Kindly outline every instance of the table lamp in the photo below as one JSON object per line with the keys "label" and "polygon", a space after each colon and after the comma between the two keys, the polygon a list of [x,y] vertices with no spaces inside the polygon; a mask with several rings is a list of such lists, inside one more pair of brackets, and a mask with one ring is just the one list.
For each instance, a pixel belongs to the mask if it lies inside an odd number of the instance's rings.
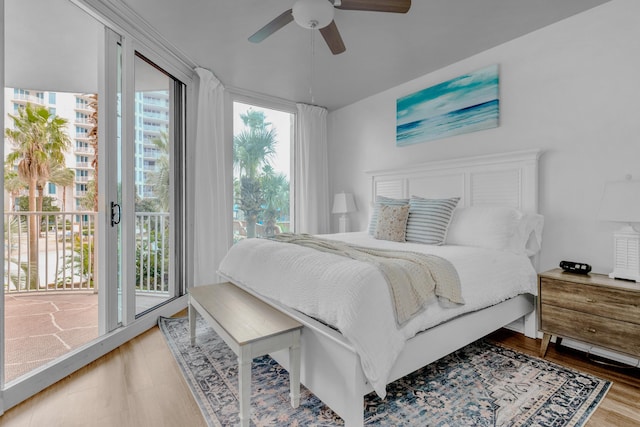
{"label": "table lamp", "polygon": [[349,213],[357,211],[354,200],[353,194],[349,193],[342,192],[334,195],[334,200],[332,212],[334,214],[341,214],[339,221],[339,232],[344,233],[349,231],[349,219],[347,215]]}
{"label": "table lamp", "polygon": [[606,182],[599,213],[599,219],[606,221],[625,223],[619,230],[614,233],[614,271],[608,275],[612,278],[630,280],[640,282],[640,233],[633,228],[632,223],[640,222],[640,180],[633,180],[629,176],[625,181]]}

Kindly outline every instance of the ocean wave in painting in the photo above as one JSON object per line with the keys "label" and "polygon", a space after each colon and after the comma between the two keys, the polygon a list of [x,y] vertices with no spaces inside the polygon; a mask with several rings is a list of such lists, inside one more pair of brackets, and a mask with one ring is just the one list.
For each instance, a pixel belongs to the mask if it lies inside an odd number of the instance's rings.
{"label": "ocean wave in painting", "polygon": [[498,65],[492,65],[441,83],[397,99],[397,133],[396,142],[397,146],[404,146],[421,142],[497,127],[499,118],[499,78]]}
{"label": "ocean wave in painting", "polygon": [[397,146],[403,146],[426,141],[453,136],[458,134],[493,128],[498,126],[499,111],[499,100],[495,99],[484,103],[459,109],[442,115],[415,121],[397,126],[396,142]]}

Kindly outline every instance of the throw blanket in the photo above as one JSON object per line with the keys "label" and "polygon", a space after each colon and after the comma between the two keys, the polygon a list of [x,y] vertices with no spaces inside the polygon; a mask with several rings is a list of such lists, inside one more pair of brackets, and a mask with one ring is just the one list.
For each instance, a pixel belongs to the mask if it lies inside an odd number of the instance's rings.
{"label": "throw blanket", "polygon": [[370,248],[348,244],[340,241],[323,239],[306,234],[283,233],[276,235],[271,239],[283,242],[295,244],[373,264],[379,269],[386,280],[391,294],[396,318],[397,325],[402,326],[415,315],[424,310],[425,306],[436,297],[443,299],[450,303],[463,304],[460,281],[457,272],[451,263],[445,259],[438,256],[413,252],[386,250]]}

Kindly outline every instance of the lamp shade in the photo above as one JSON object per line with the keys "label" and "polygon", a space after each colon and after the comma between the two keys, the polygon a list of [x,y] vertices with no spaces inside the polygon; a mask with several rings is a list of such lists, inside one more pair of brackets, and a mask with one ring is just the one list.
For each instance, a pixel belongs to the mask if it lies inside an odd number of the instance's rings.
{"label": "lamp shade", "polygon": [[605,221],[632,223],[633,222],[640,222],[640,180],[626,180],[606,183],[601,203],[598,218]]}
{"label": "lamp shade", "polygon": [[303,28],[314,29],[320,29],[325,27],[333,21],[335,11],[332,3],[327,0],[299,0],[293,5],[292,12],[295,22]]}
{"label": "lamp shade", "polygon": [[335,194],[332,213],[335,214],[343,214],[357,211],[355,204],[353,194],[343,192]]}

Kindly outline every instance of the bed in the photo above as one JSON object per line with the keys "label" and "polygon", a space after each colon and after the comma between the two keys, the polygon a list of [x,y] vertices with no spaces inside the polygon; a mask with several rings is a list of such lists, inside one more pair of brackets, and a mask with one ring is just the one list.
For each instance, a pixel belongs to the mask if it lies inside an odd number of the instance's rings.
{"label": "bed", "polygon": [[[374,391],[383,398],[385,385],[470,343],[501,327],[518,322],[526,336],[536,337],[536,325],[534,300],[537,253],[540,247],[542,221],[538,211],[538,169],[539,149],[434,162],[391,170],[369,172],[374,218],[379,214],[378,208],[392,200],[429,200],[457,200],[444,245],[426,245],[418,241],[403,243],[372,237],[374,230],[323,236],[326,240],[351,243],[360,246],[423,252],[447,259],[459,273],[465,304],[450,304],[436,297],[410,320],[388,324],[394,313],[384,278],[356,261],[332,259],[339,255],[324,254],[310,258],[309,248],[292,249],[290,244],[262,239],[235,245],[221,264],[219,273],[230,281],[289,314],[304,325],[301,336],[301,382],[343,419],[348,427],[363,426],[364,395]],[[288,367],[288,352],[271,354],[284,367]],[[349,280],[355,291],[341,283],[342,270],[350,272]],[[506,291],[498,295],[493,290],[497,282],[504,283]],[[511,221],[508,233],[491,229]],[[346,305],[332,304],[332,298]]]}

